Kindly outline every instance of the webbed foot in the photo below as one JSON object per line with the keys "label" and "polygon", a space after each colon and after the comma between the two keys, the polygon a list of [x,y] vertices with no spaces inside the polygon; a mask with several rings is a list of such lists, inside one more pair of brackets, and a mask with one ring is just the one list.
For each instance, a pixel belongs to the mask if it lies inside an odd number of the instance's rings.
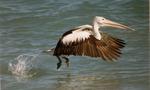
{"label": "webbed foot", "polygon": [[69,67],[69,63],[70,63],[68,58],[67,57],[63,57],[61,58],[65,59],[66,66]]}

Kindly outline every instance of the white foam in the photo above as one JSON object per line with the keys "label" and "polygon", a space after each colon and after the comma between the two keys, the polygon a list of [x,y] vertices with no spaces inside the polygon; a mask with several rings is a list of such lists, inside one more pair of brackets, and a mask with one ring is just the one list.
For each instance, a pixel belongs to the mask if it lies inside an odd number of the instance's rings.
{"label": "white foam", "polygon": [[33,61],[36,59],[37,55],[23,54],[21,55],[20,55],[16,58],[14,59],[16,60],[13,60],[10,62],[8,68],[10,72],[11,70],[11,73],[17,76],[26,77],[30,77],[34,75],[35,73],[32,72],[31,74],[31,70],[36,67],[36,65],[34,65]]}

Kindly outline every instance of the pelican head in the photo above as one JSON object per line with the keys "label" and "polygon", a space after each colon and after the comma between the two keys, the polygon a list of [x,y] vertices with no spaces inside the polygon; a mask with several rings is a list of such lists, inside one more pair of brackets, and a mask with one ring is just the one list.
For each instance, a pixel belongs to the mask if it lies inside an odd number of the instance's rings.
{"label": "pelican head", "polygon": [[97,16],[96,16],[94,20],[94,22],[96,22],[99,26],[100,27],[110,27],[122,29],[129,30],[133,30],[133,31],[135,30],[125,25],[115,22],[114,22],[103,17]]}

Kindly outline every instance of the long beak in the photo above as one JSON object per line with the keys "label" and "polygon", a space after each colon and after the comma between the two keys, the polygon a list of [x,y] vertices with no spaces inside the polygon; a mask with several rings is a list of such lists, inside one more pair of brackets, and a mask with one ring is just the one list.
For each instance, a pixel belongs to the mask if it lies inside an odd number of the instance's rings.
{"label": "long beak", "polygon": [[104,23],[103,21],[104,26],[107,26],[121,29],[130,30],[135,31],[135,29],[133,29],[125,25],[115,22],[111,21],[107,19],[105,19]]}

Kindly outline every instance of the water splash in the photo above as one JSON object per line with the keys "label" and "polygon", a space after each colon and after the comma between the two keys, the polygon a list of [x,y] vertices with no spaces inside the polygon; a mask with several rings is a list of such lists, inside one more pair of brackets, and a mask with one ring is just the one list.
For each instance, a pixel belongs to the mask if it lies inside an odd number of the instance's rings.
{"label": "water splash", "polygon": [[20,55],[9,63],[9,67],[8,68],[10,72],[11,70],[11,73],[17,76],[23,78],[27,78],[32,77],[37,74],[36,73],[35,71],[34,73],[33,69],[37,68],[36,67],[35,61],[37,56],[39,55],[37,55],[23,54],[21,55]]}

